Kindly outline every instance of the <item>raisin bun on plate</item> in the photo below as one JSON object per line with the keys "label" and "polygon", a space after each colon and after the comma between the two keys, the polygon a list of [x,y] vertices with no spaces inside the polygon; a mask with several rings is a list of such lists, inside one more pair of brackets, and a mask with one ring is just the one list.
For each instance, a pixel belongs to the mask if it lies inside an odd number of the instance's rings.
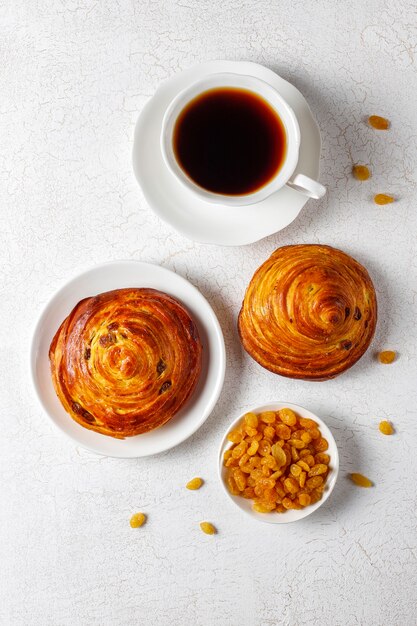
{"label": "raisin bun on plate", "polygon": [[167,294],[148,288],[130,288],[111,291],[80,301],[60,326],[51,344],[49,353],[53,383],[58,397],[68,414],[83,427],[117,438],[124,438],[148,432],[168,422],[181,408],[193,392],[201,372],[202,348],[196,325],[182,304]]}
{"label": "raisin bun on plate", "polygon": [[277,374],[291,378],[311,380],[328,380],[340,374],[352,366],[366,351],[374,334],[377,318],[377,304],[375,292],[371,279],[366,269],[346,253],[326,245],[293,245],[278,248],[265,263],[258,268],[247,288],[238,321],[239,334],[244,348],[260,365]]}

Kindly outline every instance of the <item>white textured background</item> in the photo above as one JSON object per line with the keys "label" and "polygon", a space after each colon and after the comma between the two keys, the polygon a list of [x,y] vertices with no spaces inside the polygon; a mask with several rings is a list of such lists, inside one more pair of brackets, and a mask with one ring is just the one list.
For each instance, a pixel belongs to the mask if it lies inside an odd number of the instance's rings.
{"label": "white textured background", "polygon": [[[0,452],[0,624],[53,626],[154,624],[160,626],[320,625],[415,626],[417,618],[416,461],[417,378],[416,357],[416,279],[417,17],[412,0],[367,1],[179,0],[41,0],[0,0],[0,267],[1,277],[0,346],[1,429]],[[190,279],[211,302],[223,327],[228,351],[228,367],[223,393],[213,414],[195,436],[173,451],[149,459],[128,461],[102,458],[73,446],[48,422],[31,393],[27,371],[31,327],[39,309],[63,281],[94,263],[126,257],[159,263]],[[254,245],[235,249],[194,244],[171,230],[151,213],[134,179],[129,159],[136,116],[162,80],[196,62],[220,58],[253,60],[265,64],[293,82],[304,93],[320,125],[323,137],[322,180],[330,190],[322,203],[309,202],[298,219],[284,231]],[[341,247],[367,266],[377,287],[380,309],[378,332],[371,349],[358,365],[335,381],[315,384],[281,379],[261,369],[241,350],[234,325],[245,286],[258,265],[280,244],[321,241]],[[225,500],[217,480],[215,464],[218,441],[229,420],[247,403],[259,404],[271,399],[295,401],[319,412],[333,430],[341,452],[341,476],[332,498],[312,517],[289,527],[264,526],[245,518]],[[372,112],[388,116],[393,121],[390,133],[373,132],[362,121]],[[369,162],[375,175],[362,185],[349,177],[352,161]],[[361,471],[375,480],[375,489],[359,490],[345,478],[351,470]],[[398,350],[401,358],[392,366],[377,365],[373,353],[386,346]],[[401,199],[389,207],[376,207],[371,201],[373,192],[391,191]],[[137,532],[129,528],[129,517],[138,509],[149,514],[147,526]],[[383,438],[376,429],[380,418],[392,419],[399,433]],[[207,485],[199,492],[189,493],[182,485],[194,475],[204,476]],[[215,522],[220,533],[206,538],[197,527],[201,518]]]}

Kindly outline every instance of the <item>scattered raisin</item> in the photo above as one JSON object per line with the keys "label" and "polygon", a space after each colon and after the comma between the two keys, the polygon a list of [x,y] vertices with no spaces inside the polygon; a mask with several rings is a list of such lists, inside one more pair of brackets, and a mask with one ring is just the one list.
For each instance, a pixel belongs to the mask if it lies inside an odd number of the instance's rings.
{"label": "scattered raisin", "polygon": [[146,517],[144,513],[139,512],[133,515],[130,520],[130,526],[133,528],[138,528],[142,526],[145,522],[146,521]]}
{"label": "scattered raisin", "polygon": [[374,196],[374,200],[375,204],[380,205],[384,205],[392,203],[395,201],[395,197],[386,194],[380,193],[382,194],[377,194]]}
{"label": "scattered raisin", "polygon": [[341,345],[342,349],[346,350],[346,351],[351,349],[352,345],[352,342],[348,340],[345,340],[341,342]]}
{"label": "scattered raisin", "polygon": [[358,321],[361,319],[362,315],[362,314],[359,308],[356,305],[353,318]]}
{"label": "scattered raisin", "polygon": [[389,120],[383,117],[376,115],[372,115],[368,117],[368,122],[371,127],[378,130],[385,130],[389,129],[390,125],[390,124]]}
{"label": "scattered raisin", "polygon": [[89,359],[91,355],[91,351],[90,347],[88,347],[85,349],[84,356],[85,360],[89,360]]}
{"label": "scattered raisin", "polygon": [[198,490],[203,485],[203,481],[200,477],[196,477],[192,479],[186,484],[186,488],[190,490]]}
{"label": "scattered raisin", "polygon": [[352,173],[354,177],[355,178],[360,181],[364,181],[369,179],[371,175],[370,171],[368,167],[364,165],[354,165],[352,168]]}
{"label": "scattered raisin", "polygon": [[386,350],[388,351],[383,351],[378,354],[378,360],[383,364],[389,364],[393,363],[396,357],[396,352],[394,351]]}
{"label": "scattered raisin", "polygon": [[118,329],[119,327],[119,323],[117,322],[111,322],[107,327],[109,331]]}
{"label": "scattered raisin", "polygon": [[380,422],[379,427],[380,432],[385,435],[391,435],[394,433],[394,429],[392,425],[389,421],[384,420]]}
{"label": "scattered raisin", "polygon": [[372,481],[363,475],[359,473],[351,473],[350,476],[351,480],[353,481],[355,485],[366,488],[373,486],[373,485]]}
{"label": "scattered raisin", "polygon": [[206,534],[210,535],[214,535],[217,532],[215,527],[209,522],[201,522],[200,525],[201,530]]}

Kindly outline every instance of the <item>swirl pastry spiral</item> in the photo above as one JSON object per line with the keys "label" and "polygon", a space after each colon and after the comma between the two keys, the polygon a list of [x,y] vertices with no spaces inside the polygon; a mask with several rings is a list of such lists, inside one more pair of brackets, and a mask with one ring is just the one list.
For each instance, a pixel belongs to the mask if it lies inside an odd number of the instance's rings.
{"label": "swirl pastry spiral", "polygon": [[80,301],[59,328],[51,344],[49,353],[53,383],[58,397],[66,410],[76,422],[87,428],[112,437],[123,438],[147,432],[166,423],[178,412],[195,388],[201,369],[202,348],[196,325],[184,307],[171,296],[153,289],[128,288],[108,292]]}
{"label": "swirl pastry spiral", "polygon": [[244,348],[259,364],[275,373],[292,378],[311,380],[325,380],[335,377],[350,367],[364,354],[370,343],[374,333],[377,317],[377,302],[373,285],[367,270],[346,253],[326,245],[293,245],[278,248],[264,264],[258,268],[247,288],[238,321],[238,329]]}

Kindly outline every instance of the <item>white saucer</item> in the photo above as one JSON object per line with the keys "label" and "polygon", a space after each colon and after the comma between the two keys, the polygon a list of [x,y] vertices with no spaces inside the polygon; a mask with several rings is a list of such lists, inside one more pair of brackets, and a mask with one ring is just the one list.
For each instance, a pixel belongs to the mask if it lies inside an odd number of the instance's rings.
{"label": "white saucer", "polygon": [[[85,272],[66,283],[52,298],[44,309],[36,325],[32,341],[30,361],[32,379],[35,391],[44,410],[54,423],[69,437],[78,444],[97,453],[108,456],[127,458],[147,456],[167,450],[181,443],[195,432],[209,416],[217,401],[223,385],[225,370],[225,349],[223,335],[218,321],[210,305],[197,289],[182,277],[160,266],[134,261],[120,261],[100,265]],[[120,440],[100,434],[82,427],[67,414],[57,397],[52,384],[48,354],[51,341],[60,324],[81,299],[103,292],[126,287],[152,287],[172,295],[184,304],[196,323],[203,346],[203,365],[199,382],[191,397],[177,415],[164,426],[148,433]]]}
{"label": "white saucer", "polygon": [[253,75],[271,84],[288,102],[297,116],[301,133],[300,159],[294,174],[301,173],[318,180],[321,144],[320,133],[306,101],[300,92],[292,85],[267,68],[251,62],[216,61],[194,66],[164,82],[141,112],[136,125],[133,150],[133,166],[136,177],[150,206],[156,214],[182,234],[196,241],[221,245],[242,245],[252,243],[284,228],[296,218],[308,198],[295,190],[285,187],[259,204],[242,207],[227,207],[206,202],[196,197],[178,182],[165,165],[160,148],[160,135],[163,116],[170,102],[182,89],[207,74],[219,72],[230,72]]}

